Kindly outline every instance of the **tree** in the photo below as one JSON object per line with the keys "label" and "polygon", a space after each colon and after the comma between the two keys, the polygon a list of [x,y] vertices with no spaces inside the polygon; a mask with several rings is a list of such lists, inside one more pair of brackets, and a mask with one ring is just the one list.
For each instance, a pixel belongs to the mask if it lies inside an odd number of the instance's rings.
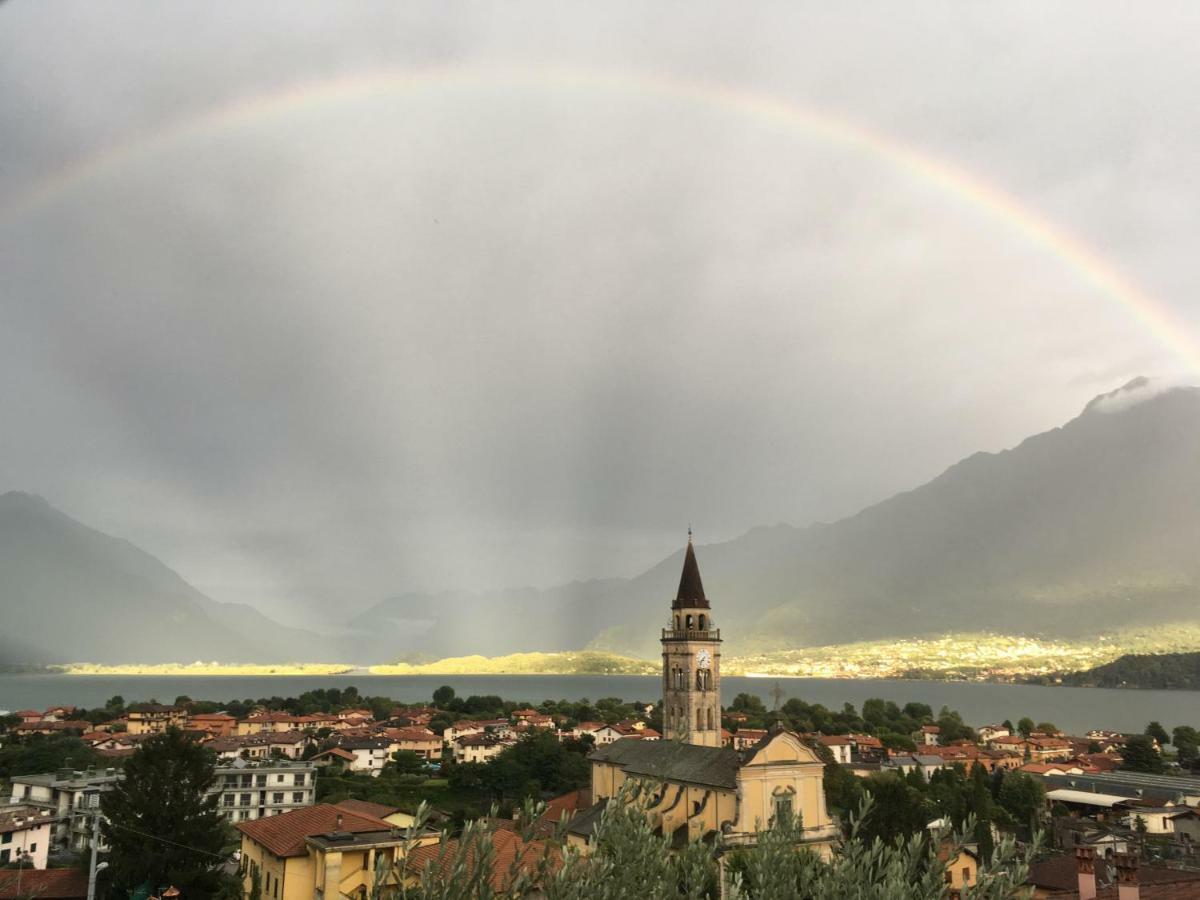
{"label": "tree", "polygon": [[1144,730],[1144,734],[1157,740],[1160,746],[1170,743],[1170,737],[1163,726],[1157,721],[1150,721]]}
{"label": "tree", "polygon": [[410,750],[401,750],[394,753],[392,757],[392,766],[397,774],[406,775],[421,774],[426,771],[426,763],[418,754]]}
{"label": "tree", "polygon": [[891,773],[871,775],[863,786],[871,798],[873,814],[862,825],[864,839],[871,841],[878,838],[887,844],[905,840],[913,835],[922,833],[927,820],[925,815],[920,791],[903,778]]}
{"label": "tree", "polygon": [[125,778],[101,798],[103,840],[112,848],[108,858],[114,896],[123,897],[138,886],[147,885],[153,890],[173,884],[189,896],[206,896],[218,889],[222,881],[220,867],[228,858],[227,848],[232,839],[218,811],[219,794],[205,795],[215,779],[213,754],[186,738],[178,728],[172,728],[145,741],[125,765]]}
{"label": "tree", "polygon": [[456,692],[451,686],[443,685],[434,691],[432,697],[434,705],[439,708],[445,708],[456,698]]}
{"label": "tree", "polygon": [[1059,733],[1059,729],[1054,723],[1048,722],[1041,722],[1036,725],[1036,732],[1042,734],[1051,735],[1055,735]]}
{"label": "tree", "polygon": [[1045,804],[1045,790],[1042,784],[1024,772],[1014,771],[1005,775],[1000,791],[999,801],[1001,806],[1011,817],[1019,833],[1027,837],[1032,833],[1041,817]]}
{"label": "tree", "polygon": [[1027,738],[1031,734],[1032,734],[1036,726],[1032,719],[1028,717],[1023,717],[1017,721],[1017,730],[1020,735]]}
{"label": "tree", "polygon": [[1190,766],[1200,758],[1200,735],[1195,728],[1188,726],[1177,726],[1172,732],[1172,742],[1175,747],[1179,763],[1184,766]]}
{"label": "tree", "polygon": [[1123,761],[1122,768],[1128,770],[1149,773],[1161,773],[1164,769],[1161,755],[1154,745],[1153,738],[1147,735],[1133,735],[1128,738],[1121,752]]}

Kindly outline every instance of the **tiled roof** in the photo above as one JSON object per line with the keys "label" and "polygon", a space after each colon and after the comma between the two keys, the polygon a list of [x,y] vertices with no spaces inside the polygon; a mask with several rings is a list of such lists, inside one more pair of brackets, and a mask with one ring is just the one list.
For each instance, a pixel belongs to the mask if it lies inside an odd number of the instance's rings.
{"label": "tiled roof", "polygon": [[[501,893],[507,891],[509,874],[515,865],[521,872],[533,873],[546,856],[550,857],[549,868],[552,873],[561,866],[562,859],[558,849],[540,840],[526,842],[510,828],[496,828],[490,836],[494,851],[490,880],[493,890]],[[418,847],[412,850],[406,862],[406,867],[412,874],[420,874],[429,866],[440,866],[442,876],[448,876],[459,847],[457,839],[452,839],[444,843],[432,844]],[[469,859],[466,864],[470,867],[474,861]]]}
{"label": "tiled roof", "polygon": [[389,816],[402,811],[399,808],[363,800],[355,799],[347,799],[335,804],[340,808],[354,813],[358,813],[380,819],[385,819]]}
{"label": "tiled roof", "polygon": [[0,897],[4,900],[35,897],[39,900],[83,900],[87,895],[88,873],[80,869],[47,869],[43,870],[29,869],[20,871],[15,870],[0,870]]}
{"label": "tiled roof", "polygon": [[321,804],[285,813],[236,824],[236,828],[242,833],[263,846],[277,857],[292,857],[306,855],[305,839],[310,836],[340,831],[350,833],[372,832],[392,829],[392,825],[377,817],[348,810],[340,806],[329,804]]}
{"label": "tiled roof", "polygon": [[[1076,892],[1078,886],[1077,863],[1073,854],[1064,854],[1031,864],[1027,883],[1051,891]],[[1138,868],[1137,876],[1144,893],[1147,886],[1173,884],[1186,885],[1193,893],[1178,895],[1200,898],[1200,872],[1174,869],[1159,865],[1150,865],[1143,863]],[[1098,886],[1108,880],[1105,876],[1108,868],[1104,859],[1096,859],[1095,866]]]}
{"label": "tiled roof", "polygon": [[646,741],[634,739],[620,739],[591,753],[588,759],[616,764],[627,773],[656,779],[707,785],[730,790],[736,789],[736,774],[740,764],[739,753],[729,748],[716,748],[660,741]]}

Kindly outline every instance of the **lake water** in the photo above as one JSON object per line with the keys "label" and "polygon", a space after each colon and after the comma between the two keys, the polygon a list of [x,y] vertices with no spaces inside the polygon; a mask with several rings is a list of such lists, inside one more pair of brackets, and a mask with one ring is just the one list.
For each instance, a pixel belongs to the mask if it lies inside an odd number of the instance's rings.
{"label": "lake water", "polygon": [[[264,677],[164,676],[73,676],[58,674],[0,674],[0,710],[44,709],[52,705],[101,706],[109,697],[120,693],[127,703],[152,699],[168,703],[180,695],[216,700],[295,696],[312,689],[354,685],[364,695],[387,696],[401,702],[428,701],[436,687],[448,683],[460,696],[491,694],[518,701],[615,697],[653,702],[661,696],[658,676],[512,676],[375,676],[357,673],[343,676]],[[795,697],[836,709],[848,701],[860,709],[864,700],[875,696],[902,704],[909,701],[927,702],[936,712],[943,704],[960,711],[967,723],[979,725],[1028,716],[1039,722],[1048,720],[1069,733],[1080,734],[1093,728],[1140,732],[1149,720],[1158,720],[1169,729],[1180,723],[1200,727],[1200,691],[1144,691],[905,680],[779,679],[785,698]],[[776,679],[727,676],[722,679],[722,699],[727,705],[740,691],[758,695],[769,706]]]}

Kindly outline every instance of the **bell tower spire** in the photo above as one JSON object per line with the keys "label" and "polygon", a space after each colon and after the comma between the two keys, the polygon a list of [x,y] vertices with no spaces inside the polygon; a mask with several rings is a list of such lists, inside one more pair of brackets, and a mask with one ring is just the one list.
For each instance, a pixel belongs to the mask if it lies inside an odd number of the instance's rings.
{"label": "bell tower spire", "polygon": [[669,738],[705,746],[720,747],[720,632],[713,624],[709,602],[705,594],[689,524],[688,537],[677,596],[672,603],[668,627],[662,630],[663,668],[664,727]]}

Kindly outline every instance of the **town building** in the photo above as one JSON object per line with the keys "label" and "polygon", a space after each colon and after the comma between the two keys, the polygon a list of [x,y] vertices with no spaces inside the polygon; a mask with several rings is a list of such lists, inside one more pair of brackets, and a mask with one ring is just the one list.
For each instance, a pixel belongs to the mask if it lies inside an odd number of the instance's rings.
{"label": "town building", "polygon": [[586,847],[606,804],[621,799],[626,782],[639,783],[655,791],[645,811],[656,831],[676,842],[720,839],[725,847],[753,845],[760,830],[785,817],[800,823],[803,843],[826,855],[839,833],[826,807],[823,783],[824,766],[818,754],[795,734],[776,727],[745,750],[721,745],[719,694],[720,682],[720,635],[713,625],[709,600],[705,595],[690,532],[679,588],[671,609],[671,625],[662,631],[665,731],[673,740],[645,740],[626,736],[591,752],[591,806],[575,814],[567,825],[570,842]]}
{"label": "town building", "polygon": [[285,760],[248,761],[239,759],[223,766],[218,766],[212,792],[220,794],[219,811],[230,821],[236,823],[276,816],[312,805],[315,799],[316,783],[316,767],[308,762]]}
{"label": "town building", "polygon": [[[308,808],[236,825],[241,835],[241,854],[245,895],[249,897],[257,879],[263,900],[339,900],[344,897],[359,898],[375,895],[377,872],[384,872],[384,885],[396,885],[402,876],[407,832],[389,821],[342,805],[320,804]],[[435,842],[439,837],[433,832],[412,838],[415,845]]]}
{"label": "town building", "polygon": [[170,727],[184,728],[187,723],[187,711],[180,707],[150,703],[144,703],[130,706],[126,712],[126,726],[128,733],[134,735],[163,733]]}
{"label": "town building", "polygon": [[33,805],[0,806],[0,866],[21,862],[38,869],[46,869],[50,848],[54,818],[50,809]]}

